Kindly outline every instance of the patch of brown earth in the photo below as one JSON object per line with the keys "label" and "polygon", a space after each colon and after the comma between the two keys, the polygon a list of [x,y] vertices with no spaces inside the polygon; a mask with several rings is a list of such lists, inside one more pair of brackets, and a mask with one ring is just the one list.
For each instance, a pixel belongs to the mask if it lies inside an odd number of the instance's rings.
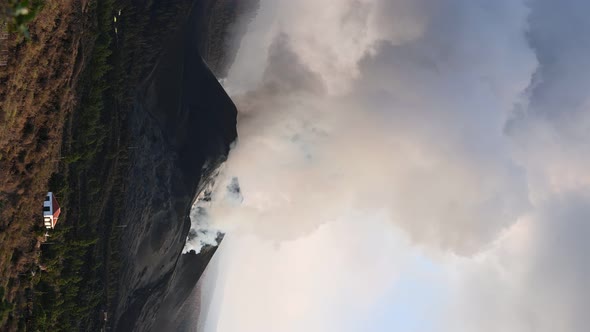
{"label": "patch of brown earth", "polygon": [[[0,50],[4,50],[8,60],[6,66],[0,66],[0,285],[6,289],[6,299],[15,305],[15,310],[22,310],[26,306],[25,285],[31,272],[36,270],[38,247],[43,235],[41,214],[43,198],[48,190],[47,184],[51,175],[58,167],[64,124],[76,104],[74,88],[84,60],[82,7],[79,2],[70,0],[53,0],[47,2],[38,16],[30,26],[31,40],[27,41],[12,33],[7,40],[0,40]],[[0,327],[6,322],[6,317],[0,317]]]}

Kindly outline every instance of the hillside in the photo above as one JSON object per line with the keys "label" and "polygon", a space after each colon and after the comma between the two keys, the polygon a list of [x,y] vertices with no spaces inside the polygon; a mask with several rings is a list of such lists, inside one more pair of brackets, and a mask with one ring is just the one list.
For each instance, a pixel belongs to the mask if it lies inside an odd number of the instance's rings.
{"label": "hillside", "polygon": [[[30,41],[14,33],[0,45],[0,50],[7,54],[7,66],[0,66],[0,191],[0,326],[0,330],[96,331],[108,326],[120,289],[127,287],[120,282],[120,249],[129,209],[124,203],[130,180],[129,173],[138,149],[129,139],[135,125],[129,119],[141,82],[145,81],[160,58],[169,36],[179,29],[193,4],[191,0],[138,1],[124,0],[54,0],[44,2],[42,9],[29,26]],[[226,53],[216,48],[227,47],[233,12],[227,6],[236,5],[230,0],[194,1],[202,24],[196,35],[200,47],[208,47],[204,59],[222,74],[231,62],[223,57]],[[40,217],[43,198],[48,189],[55,192],[63,208],[57,229],[46,238]]]}
{"label": "hillside", "polygon": [[[82,36],[85,26],[84,13],[87,9],[86,4],[72,1],[53,1],[46,4],[30,27],[31,40],[27,41],[14,32],[0,46],[7,61],[6,66],[0,67],[0,180],[0,260],[0,285],[3,289],[5,299],[13,310],[13,317],[26,308],[25,289],[29,288],[32,273],[36,272],[42,232],[38,229],[41,210],[40,205],[47,190],[47,184],[52,174],[58,170],[62,138],[67,118],[76,107],[76,85],[92,44]],[[4,310],[0,323],[6,323],[8,319],[8,310]]]}

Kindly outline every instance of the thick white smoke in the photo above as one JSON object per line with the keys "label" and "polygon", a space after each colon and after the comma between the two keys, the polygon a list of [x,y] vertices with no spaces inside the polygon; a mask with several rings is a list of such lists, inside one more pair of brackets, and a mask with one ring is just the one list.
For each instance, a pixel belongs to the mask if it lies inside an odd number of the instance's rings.
{"label": "thick white smoke", "polygon": [[[216,265],[222,277],[223,297],[207,331],[374,331],[409,330],[405,325],[366,326],[351,317],[374,315],[378,306],[397,308],[395,303],[382,304],[381,294],[398,288],[399,280],[424,268],[415,261],[429,261],[428,284],[441,286],[437,295],[423,293],[424,303],[438,303],[426,319],[437,324],[414,327],[424,331],[583,331],[586,321],[581,310],[590,297],[583,281],[590,271],[582,259],[586,246],[582,235],[590,235],[586,221],[590,181],[590,118],[588,108],[590,41],[580,37],[590,30],[582,14],[590,6],[581,1],[519,0],[328,0],[262,1],[257,18],[251,23],[225,85],[239,108],[238,128],[239,138],[211,191],[211,200],[198,206],[206,215],[193,217],[195,238],[187,243],[187,251],[210,243],[217,231],[228,233]],[[338,292],[360,283],[367,284],[348,297]],[[368,264],[358,267],[357,258]]]}
{"label": "thick white smoke", "polygon": [[208,214],[217,229],[249,231],[274,240],[294,239],[314,231],[320,224],[341,218],[354,210],[387,210],[392,221],[409,232],[415,240],[465,254],[473,253],[496,236],[499,231],[512,223],[528,206],[525,173],[512,159],[508,140],[503,132],[504,125],[515,105],[521,101],[537,63],[525,40],[527,9],[516,1],[500,1],[492,7],[476,2],[433,5],[425,1],[337,1],[330,2],[292,1],[263,4],[261,14],[275,18],[262,17],[264,35],[260,37],[254,30],[242,43],[242,48],[259,50],[256,58],[264,59],[255,70],[263,74],[253,82],[251,57],[240,57],[228,77],[227,86],[239,108],[239,141],[231,153],[222,175],[229,179],[238,178],[244,198],[242,205],[229,204],[223,199],[226,183],[220,180]]}

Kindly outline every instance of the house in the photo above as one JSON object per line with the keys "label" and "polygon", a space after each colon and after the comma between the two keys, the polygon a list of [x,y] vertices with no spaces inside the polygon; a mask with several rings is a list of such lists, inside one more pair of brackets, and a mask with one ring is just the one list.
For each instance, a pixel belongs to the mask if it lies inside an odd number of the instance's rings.
{"label": "house", "polygon": [[61,211],[58,203],[55,196],[52,192],[48,192],[45,199],[43,206],[43,215],[44,225],[46,229],[54,229]]}

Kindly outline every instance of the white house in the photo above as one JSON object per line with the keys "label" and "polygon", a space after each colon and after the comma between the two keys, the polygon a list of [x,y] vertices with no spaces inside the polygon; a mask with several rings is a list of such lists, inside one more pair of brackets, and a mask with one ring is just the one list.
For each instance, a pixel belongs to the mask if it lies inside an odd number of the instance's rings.
{"label": "white house", "polygon": [[58,203],[53,193],[52,192],[48,192],[45,199],[43,206],[43,213],[44,225],[46,229],[54,229],[61,211]]}

